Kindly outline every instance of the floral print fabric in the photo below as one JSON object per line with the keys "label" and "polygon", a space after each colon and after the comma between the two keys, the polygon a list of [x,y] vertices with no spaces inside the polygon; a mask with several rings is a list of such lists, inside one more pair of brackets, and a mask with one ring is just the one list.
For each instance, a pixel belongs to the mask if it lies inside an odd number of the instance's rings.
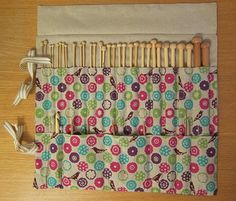
{"label": "floral print fabric", "polygon": [[37,188],[62,188],[94,190],[131,191],[160,192],[174,194],[213,195],[217,189],[216,179],[217,147],[217,138],[209,136],[195,137],[197,136],[159,136],[155,135],[143,136],[114,136],[106,134],[94,135],[80,135],[82,136],[64,134],[60,134],[53,139],[49,133],[41,134],[37,133],[36,136],[39,148],[36,154],[36,159],[35,163]]}
{"label": "floral print fabric", "polygon": [[[102,68],[77,67],[75,68],[42,68],[37,70],[36,79],[36,142],[39,148],[36,154],[34,187],[42,189],[47,188],[62,188],[102,190],[160,192],[178,194],[205,195],[214,195],[217,191],[217,148],[218,134],[217,128],[218,124],[217,107],[217,67],[181,68],[140,68],[136,67]],[[60,111],[60,133],[54,133],[54,114]]]}
{"label": "floral print fabric", "polygon": [[159,134],[184,135],[212,135],[217,133],[217,125],[218,121],[217,112],[217,72],[215,67],[185,68],[121,68],[62,68],[54,69],[48,68],[38,70],[37,75],[36,108],[36,133],[49,132],[54,132],[54,116],[56,111],[60,111],[61,116],[60,121],[61,127],[61,131],[65,133],[70,133],[72,124],[74,132],[82,134],[94,133],[98,130],[108,133],[119,135],[147,134],[161,135]]}

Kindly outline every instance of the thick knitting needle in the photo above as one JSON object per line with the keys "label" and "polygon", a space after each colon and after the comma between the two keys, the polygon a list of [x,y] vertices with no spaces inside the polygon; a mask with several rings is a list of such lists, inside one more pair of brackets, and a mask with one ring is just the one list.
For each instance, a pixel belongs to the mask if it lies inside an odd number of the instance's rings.
{"label": "thick knitting needle", "polygon": [[209,41],[205,41],[201,44],[202,52],[202,65],[205,66],[209,66],[209,64],[210,56],[209,58],[210,50],[209,52],[210,43]]}
{"label": "thick knitting needle", "polygon": [[187,56],[186,54],[187,62],[187,67],[192,67],[192,53],[193,47],[192,43],[188,43],[186,46]]}
{"label": "thick knitting needle", "polygon": [[120,67],[121,67],[121,46],[122,44],[121,43],[117,43],[117,61],[118,59],[117,66]]}
{"label": "thick knitting needle", "polygon": [[98,45],[99,45],[99,55],[100,67],[102,67],[102,51],[103,41],[100,41]]}
{"label": "thick knitting needle", "polygon": [[164,44],[163,42],[164,56],[164,67],[168,67],[169,63],[169,57],[168,59],[169,55],[168,53],[170,52],[168,50],[170,45],[169,42],[165,42]]}
{"label": "thick knitting needle", "polygon": [[146,66],[149,67],[150,67],[150,56],[151,48],[151,44],[149,43],[147,44],[146,45],[147,52],[146,59],[147,57],[147,62]]}
{"label": "thick knitting needle", "polygon": [[107,46],[107,66],[110,67],[111,67],[111,43],[109,43],[105,46]]}
{"label": "thick knitting needle", "polygon": [[182,67],[185,65],[183,64],[184,58],[184,53],[183,55],[184,51],[185,45],[184,43],[180,43],[177,45],[178,53],[178,59],[179,63],[178,67]]}
{"label": "thick knitting needle", "polygon": [[201,52],[200,47],[202,40],[203,39],[199,36],[194,36],[196,37],[193,37],[192,41],[194,48],[193,53],[194,51],[194,67],[198,67],[201,66]]}
{"label": "thick knitting needle", "polygon": [[139,66],[138,65],[138,52],[139,42],[134,42],[133,46],[134,44],[134,62],[133,62],[135,67]]}
{"label": "thick knitting needle", "polygon": [[115,63],[116,59],[116,44],[114,44],[116,43],[112,44],[111,49],[112,49],[111,53],[112,63],[112,67],[115,67],[116,65],[116,61]]}
{"label": "thick knitting needle", "polygon": [[145,42],[143,42],[140,44],[141,52],[141,67],[144,67],[145,65],[145,46],[146,46]]}
{"label": "thick knitting needle", "polygon": [[95,41],[93,44],[93,67],[96,67],[96,62],[97,48],[97,44]]}
{"label": "thick knitting needle", "polygon": [[128,45],[129,49],[129,66],[132,67],[133,65],[133,43],[129,43]]}
{"label": "thick knitting needle", "polygon": [[126,48],[127,44],[126,43],[122,43],[122,66],[125,67],[126,65]]}
{"label": "thick knitting needle", "polygon": [[152,39],[151,42],[152,56],[152,67],[156,67],[156,46],[157,40],[156,39]]}
{"label": "thick knitting needle", "polygon": [[79,45],[80,55],[79,66],[82,67],[83,65],[83,49],[82,45],[83,46],[81,41]]}
{"label": "thick knitting needle", "polygon": [[85,67],[86,65],[86,41],[82,41],[82,58],[83,56],[82,62],[82,66]]}
{"label": "thick knitting needle", "polygon": [[90,60],[89,58],[90,61],[90,65],[89,63],[90,67],[93,67],[93,42],[90,42],[90,47],[88,48],[90,48],[89,52],[89,56]]}
{"label": "thick knitting needle", "polygon": [[73,42],[72,47],[73,51],[72,49],[73,53],[73,58],[72,59],[73,63],[73,67],[76,67],[76,51],[77,43],[75,42]]}
{"label": "thick knitting needle", "polygon": [[159,41],[156,45],[157,50],[156,48],[157,60],[157,67],[161,67],[161,49],[162,43],[160,42]]}
{"label": "thick knitting needle", "polygon": [[171,56],[171,67],[175,67],[176,63],[175,64],[176,58],[175,60],[176,54],[176,43],[171,43],[170,46],[170,50],[171,54],[170,52]]}

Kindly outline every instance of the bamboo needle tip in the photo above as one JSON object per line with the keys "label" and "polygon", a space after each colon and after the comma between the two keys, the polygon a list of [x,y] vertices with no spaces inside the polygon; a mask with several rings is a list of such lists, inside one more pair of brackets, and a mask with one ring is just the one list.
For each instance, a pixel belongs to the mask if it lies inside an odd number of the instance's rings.
{"label": "bamboo needle tip", "polygon": [[157,43],[157,39],[153,39],[149,42],[153,45],[155,45]]}
{"label": "bamboo needle tip", "polygon": [[127,43],[122,43],[122,47],[126,47],[127,45]]}
{"label": "bamboo needle tip", "polygon": [[185,48],[185,44],[183,43],[179,43],[177,46],[178,49],[184,49]]}
{"label": "bamboo needle tip", "polygon": [[159,42],[156,44],[156,48],[161,48],[162,44],[163,43]]}
{"label": "bamboo needle tip", "polygon": [[164,42],[162,45],[163,48],[169,48],[170,44],[169,42]]}
{"label": "bamboo needle tip", "polygon": [[186,49],[193,49],[193,44],[192,43],[188,43],[186,46]]}
{"label": "bamboo needle tip", "polygon": [[47,39],[43,41],[44,45],[47,45],[48,44],[48,40]]}
{"label": "bamboo needle tip", "polygon": [[132,44],[136,47],[139,46],[139,42],[137,41]]}
{"label": "bamboo needle tip", "polygon": [[113,43],[111,47],[114,48],[116,47],[116,43]]}
{"label": "bamboo needle tip", "polygon": [[106,48],[109,48],[113,45],[110,43],[109,42],[106,46],[108,47]]}
{"label": "bamboo needle tip", "polygon": [[177,46],[177,44],[175,43],[171,43],[170,46],[171,49],[175,49]]}
{"label": "bamboo needle tip", "polygon": [[208,41],[203,41],[201,44],[201,48],[208,48],[210,46],[210,42]]}
{"label": "bamboo needle tip", "polygon": [[98,43],[100,47],[103,46],[104,42],[103,41],[99,41],[99,43]]}
{"label": "bamboo needle tip", "polygon": [[151,48],[151,44],[149,43],[147,43],[146,46],[147,48]]}

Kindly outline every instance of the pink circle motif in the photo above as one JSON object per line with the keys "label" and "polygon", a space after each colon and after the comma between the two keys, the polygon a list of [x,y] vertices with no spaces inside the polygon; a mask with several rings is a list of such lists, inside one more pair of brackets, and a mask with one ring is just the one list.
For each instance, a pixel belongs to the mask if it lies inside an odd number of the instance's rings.
{"label": "pink circle motif", "polygon": [[70,85],[74,82],[74,78],[73,75],[69,74],[65,76],[65,80],[66,84]]}
{"label": "pink circle motif", "polygon": [[95,186],[98,188],[99,188],[103,187],[104,183],[104,179],[102,178],[96,178],[94,182]]}
{"label": "pink circle motif", "polygon": [[166,124],[166,117],[162,116],[161,116],[160,120],[160,124],[163,128]]}
{"label": "pink circle motif", "polygon": [[149,178],[145,179],[145,181],[143,183],[144,188],[147,189],[151,188],[152,186],[152,179],[150,178]]}
{"label": "pink circle motif", "polygon": [[200,105],[201,109],[205,109],[204,110],[209,108],[209,99],[205,98],[202,98],[200,101]]}
{"label": "pink circle motif", "polygon": [[179,134],[181,135],[185,135],[185,127],[182,123],[179,127]]}
{"label": "pink circle motif", "polygon": [[47,83],[45,84],[44,84],[42,88],[43,92],[47,94],[51,92],[52,88],[51,84]]}
{"label": "pink circle motif", "polygon": [[127,171],[130,173],[135,173],[137,170],[137,164],[135,162],[131,162],[127,164]]}
{"label": "pink circle motif", "polygon": [[56,170],[58,166],[58,164],[56,160],[52,159],[49,161],[49,166],[51,170]]}
{"label": "pink circle motif", "polygon": [[173,108],[170,108],[166,109],[166,110],[165,114],[166,112],[166,117],[169,118],[173,118],[174,116],[174,109]]}
{"label": "pink circle motif", "polygon": [[182,181],[181,181],[177,179],[176,181],[175,179],[174,185],[177,190],[178,190],[182,189],[183,185]]}
{"label": "pink circle motif", "polygon": [[72,148],[70,144],[69,143],[65,143],[63,146],[64,150],[64,152],[68,154],[69,153],[72,151]]}
{"label": "pink circle motif", "polygon": [[166,89],[166,84],[163,82],[161,82],[159,86],[159,89],[161,93],[164,93]]}
{"label": "pink circle motif", "polygon": [[74,99],[75,95],[73,91],[67,91],[65,95],[65,96],[67,100],[71,100]]}
{"label": "pink circle motif", "polygon": [[149,116],[145,119],[145,123],[147,127],[152,127],[153,125],[153,117]]}
{"label": "pink circle motif", "polygon": [[190,82],[188,82],[184,84],[184,88],[186,92],[191,92],[193,89],[193,84]]}
{"label": "pink circle motif", "polygon": [[214,116],[213,117],[213,122],[217,127],[218,123],[218,116],[216,115]]}
{"label": "pink circle motif", "polygon": [[149,144],[145,146],[144,151],[146,155],[150,155],[153,151],[153,146]]}
{"label": "pink circle motif", "polygon": [[200,151],[199,152],[199,148],[196,146],[192,146],[190,149],[190,155],[194,156],[198,156]]}
{"label": "pink circle motif", "polygon": [[144,91],[140,91],[138,94],[139,99],[142,101],[146,100],[147,98],[147,93]]}
{"label": "pink circle motif", "polygon": [[102,84],[104,81],[104,76],[101,74],[99,74],[95,76],[95,80],[98,84]]}
{"label": "pink circle motif", "polygon": [[67,177],[64,176],[62,179],[62,182],[63,186],[70,186],[71,184],[71,180]]}
{"label": "pink circle motif", "polygon": [[141,74],[138,76],[138,80],[140,84],[145,84],[147,81],[147,75],[145,74]]}
{"label": "pink circle motif", "polygon": [[216,129],[214,125],[212,124],[209,125],[209,130],[211,135],[214,134]]}
{"label": "pink circle motif", "polygon": [[79,171],[83,171],[81,172],[87,171],[88,167],[88,164],[84,161],[80,161],[77,165]]}
{"label": "pink circle motif", "polygon": [[175,78],[174,74],[168,73],[165,75],[165,81],[168,85],[169,84],[173,83]]}
{"label": "pink circle motif", "polygon": [[88,119],[88,124],[91,126],[95,126],[97,122],[96,118],[94,116],[90,116]]}
{"label": "pink circle motif", "polygon": [[207,173],[209,174],[213,174],[215,171],[215,165],[213,164],[208,164],[206,170],[207,168]]}
{"label": "pink circle motif", "polygon": [[64,110],[66,108],[67,104],[65,100],[64,99],[60,99],[57,103],[57,108],[60,110]]}
{"label": "pink circle motif", "polygon": [[177,138],[175,137],[171,137],[169,140],[169,146],[173,148],[176,147],[177,143]]}
{"label": "pink circle motif", "polygon": [[37,153],[41,153],[43,151],[44,147],[42,143],[40,142],[36,142],[35,144],[37,145],[38,149],[37,148]]}
{"label": "pink circle motif", "polygon": [[114,155],[119,155],[121,151],[121,149],[119,145],[112,145],[111,149],[111,153]]}
{"label": "pink circle motif", "polygon": [[161,163],[159,167],[160,171],[160,172],[164,173],[168,173],[170,170],[170,165],[169,164],[164,162],[165,163]]}
{"label": "pink circle motif", "polygon": [[124,83],[122,82],[120,82],[118,83],[116,88],[118,93],[121,93],[126,90],[124,89],[126,88]]}
{"label": "pink circle motif", "polygon": [[120,169],[120,164],[117,162],[112,162],[110,165],[110,169],[114,172],[118,172]]}
{"label": "pink circle motif", "polygon": [[89,136],[86,141],[86,142],[88,145],[89,146],[95,146],[97,142],[97,141],[96,137],[92,136]]}
{"label": "pink circle motif", "polygon": [[131,101],[130,106],[132,109],[133,110],[137,110],[139,108],[140,104],[138,99],[135,99]]}
{"label": "pink circle motif", "polygon": [[88,87],[88,91],[92,93],[96,92],[97,88],[97,85],[95,83],[91,82],[92,83],[89,83]]}
{"label": "pink circle motif", "polygon": [[42,165],[42,160],[40,159],[36,159],[35,162],[35,167],[36,169],[40,169],[41,168],[43,164]]}
{"label": "pink circle motif", "polygon": [[45,129],[43,125],[41,124],[35,126],[37,127],[34,129],[36,129],[36,133],[44,133]]}
{"label": "pink circle motif", "polygon": [[70,141],[70,142],[72,146],[77,147],[80,143],[80,138],[76,136],[71,136]]}
{"label": "pink circle motif", "polygon": [[138,126],[138,131],[139,135],[145,135],[146,133],[146,126],[142,125]]}
{"label": "pink circle motif", "polygon": [[191,173],[197,173],[199,171],[199,167],[198,164],[192,162],[190,165],[190,169]]}
{"label": "pink circle motif", "polygon": [[82,123],[82,118],[78,115],[74,117],[73,121],[75,126],[80,126]]}
{"label": "pink circle motif", "polygon": [[209,99],[212,99],[214,96],[214,91],[210,89],[209,88],[208,95]]}
{"label": "pink circle motif", "polygon": [[67,134],[70,134],[72,130],[72,125],[66,125],[65,130]]}
{"label": "pink circle motif", "polygon": [[96,117],[101,118],[102,118],[104,114],[104,110],[102,108],[98,108],[95,113]]}
{"label": "pink circle motif", "polygon": [[159,137],[152,137],[151,142],[154,147],[160,147],[162,143],[162,139]]}

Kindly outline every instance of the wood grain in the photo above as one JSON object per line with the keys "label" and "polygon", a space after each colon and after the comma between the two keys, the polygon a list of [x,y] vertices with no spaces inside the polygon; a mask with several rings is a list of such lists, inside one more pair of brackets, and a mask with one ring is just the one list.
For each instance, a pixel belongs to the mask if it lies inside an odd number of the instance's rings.
{"label": "wood grain", "polygon": [[[201,199],[203,201],[236,201],[236,135],[233,130],[236,130],[236,81],[235,77],[236,73],[236,49],[232,46],[236,44],[236,1],[230,0],[218,0],[218,38],[219,50],[218,65],[219,73],[219,94],[220,134],[218,166],[219,170],[218,178],[219,188],[218,195],[210,197],[178,196],[154,193],[124,193],[96,191],[61,190],[33,190],[32,183],[34,168],[34,157],[16,153],[11,139],[4,129],[0,126],[0,200],[7,201],[29,201],[33,200],[38,201],[47,201],[57,200],[70,201],[74,200],[119,201],[143,200],[152,201],[193,201]],[[185,0],[178,1],[172,0],[139,0],[133,1],[123,0],[119,1],[97,0],[72,1],[60,0],[0,0],[0,39],[1,43],[0,52],[0,120],[1,125],[4,120],[8,120],[15,123],[17,119],[26,125],[25,130],[24,141],[33,140],[34,116],[34,97],[33,92],[28,99],[15,108],[11,105],[21,81],[27,77],[25,73],[19,70],[18,65],[19,61],[25,54],[27,50],[35,45],[37,12],[37,5],[91,4],[132,3],[150,3],[211,2],[213,1]]]}

